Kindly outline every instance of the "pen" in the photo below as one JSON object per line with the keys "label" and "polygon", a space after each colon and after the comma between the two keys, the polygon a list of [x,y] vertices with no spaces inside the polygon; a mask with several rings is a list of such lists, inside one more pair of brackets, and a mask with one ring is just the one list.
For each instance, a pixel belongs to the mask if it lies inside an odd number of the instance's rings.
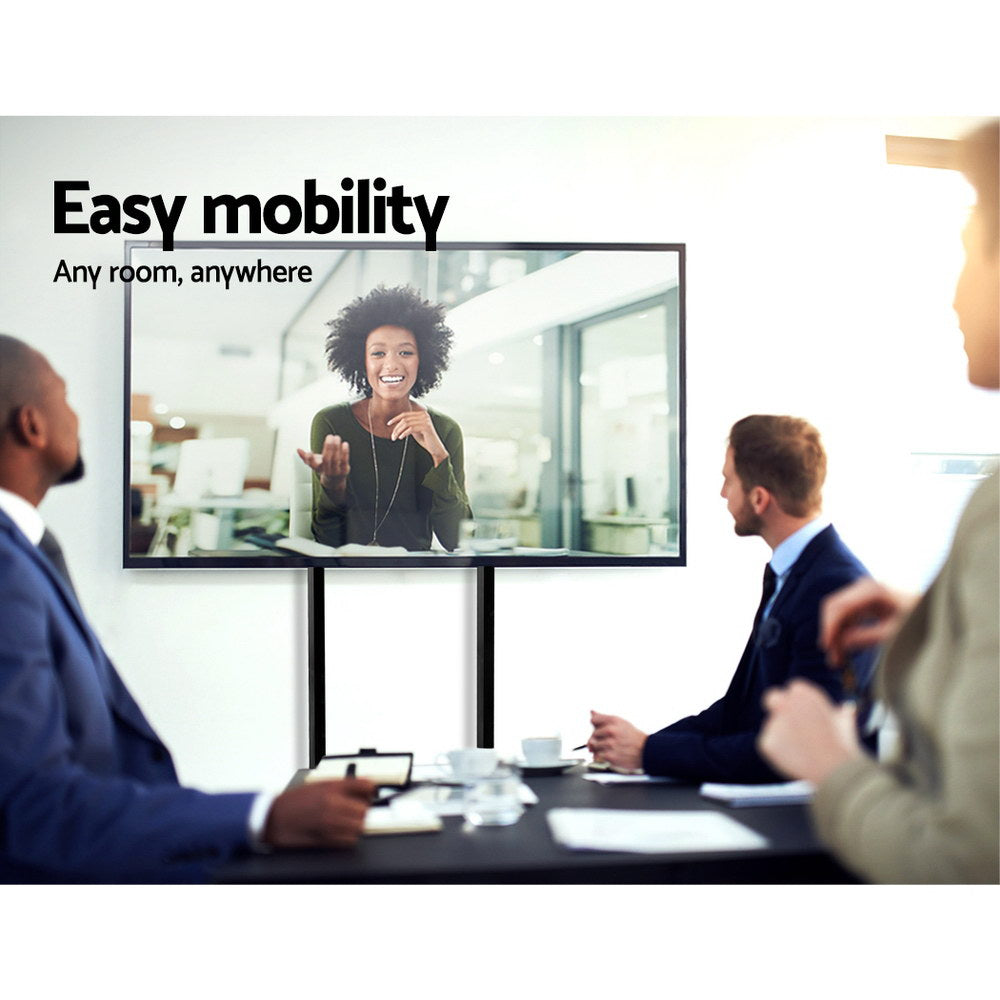
{"label": "pen", "polygon": [[587,745],[586,743],[584,744],[573,748],[572,752],[575,752],[581,750],[586,749]]}
{"label": "pen", "polygon": [[347,764],[345,775],[346,778],[352,778],[356,777],[356,763],[353,761]]}
{"label": "pen", "polygon": [[851,656],[848,653],[845,657],[841,675],[842,685],[842,690],[846,701],[858,702],[858,689],[857,680]]}

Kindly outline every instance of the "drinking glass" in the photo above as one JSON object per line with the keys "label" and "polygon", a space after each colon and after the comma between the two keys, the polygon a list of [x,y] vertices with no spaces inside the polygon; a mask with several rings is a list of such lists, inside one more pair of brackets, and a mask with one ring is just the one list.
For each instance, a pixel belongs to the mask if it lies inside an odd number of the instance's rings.
{"label": "drinking glass", "polygon": [[464,816],[469,823],[475,826],[504,826],[516,823],[525,810],[520,797],[520,777],[507,764],[500,764],[489,776],[479,779],[471,788],[467,789]]}

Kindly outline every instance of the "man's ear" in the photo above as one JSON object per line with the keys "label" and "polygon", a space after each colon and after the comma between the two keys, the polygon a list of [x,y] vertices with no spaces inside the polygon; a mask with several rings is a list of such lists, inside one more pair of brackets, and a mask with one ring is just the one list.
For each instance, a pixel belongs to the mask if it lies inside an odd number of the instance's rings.
{"label": "man's ear", "polygon": [[769,491],[765,488],[761,486],[755,486],[751,491],[749,495],[749,500],[754,513],[759,516],[763,514],[769,507],[773,499]]}
{"label": "man's ear", "polygon": [[13,411],[11,418],[11,429],[16,440],[21,444],[28,447],[42,447],[46,442],[46,429],[43,415],[37,406],[30,404],[24,404]]}

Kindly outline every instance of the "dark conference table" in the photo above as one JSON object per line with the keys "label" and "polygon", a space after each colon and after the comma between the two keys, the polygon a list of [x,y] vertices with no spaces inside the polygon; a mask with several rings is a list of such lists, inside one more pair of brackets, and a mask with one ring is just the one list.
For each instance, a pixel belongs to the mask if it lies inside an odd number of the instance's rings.
{"label": "dark conference table", "polygon": [[[465,884],[612,883],[815,884],[857,882],[817,843],[805,805],[730,808],[700,797],[697,786],[673,784],[603,785],[581,779],[582,767],[563,775],[524,778],[539,798],[513,826],[466,829],[462,817],[444,817],[441,832],[364,837],[355,849],[344,851],[297,851],[249,856],[229,863],[216,873],[217,881],[227,883],[383,883]],[[546,810],[556,807],[699,810],[717,810],[764,835],[770,843],[761,850],[676,854],[652,854],[570,850],[553,841],[546,819]]]}

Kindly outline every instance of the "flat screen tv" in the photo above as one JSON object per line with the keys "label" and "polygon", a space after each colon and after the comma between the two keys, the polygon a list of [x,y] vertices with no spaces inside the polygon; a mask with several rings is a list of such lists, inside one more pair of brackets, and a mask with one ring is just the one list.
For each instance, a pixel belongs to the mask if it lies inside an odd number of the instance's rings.
{"label": "flat screen tv", "polygon": [[[179,242],[168,252],[157,242],[129,241],[125,246],[124,566],[129,567],[683,565],[685,560],[685,247],[675,244],[440,243],[435,251],[401,242]],[[379,416],[384,406],[402,413],[407,433],[396,437]]]}

